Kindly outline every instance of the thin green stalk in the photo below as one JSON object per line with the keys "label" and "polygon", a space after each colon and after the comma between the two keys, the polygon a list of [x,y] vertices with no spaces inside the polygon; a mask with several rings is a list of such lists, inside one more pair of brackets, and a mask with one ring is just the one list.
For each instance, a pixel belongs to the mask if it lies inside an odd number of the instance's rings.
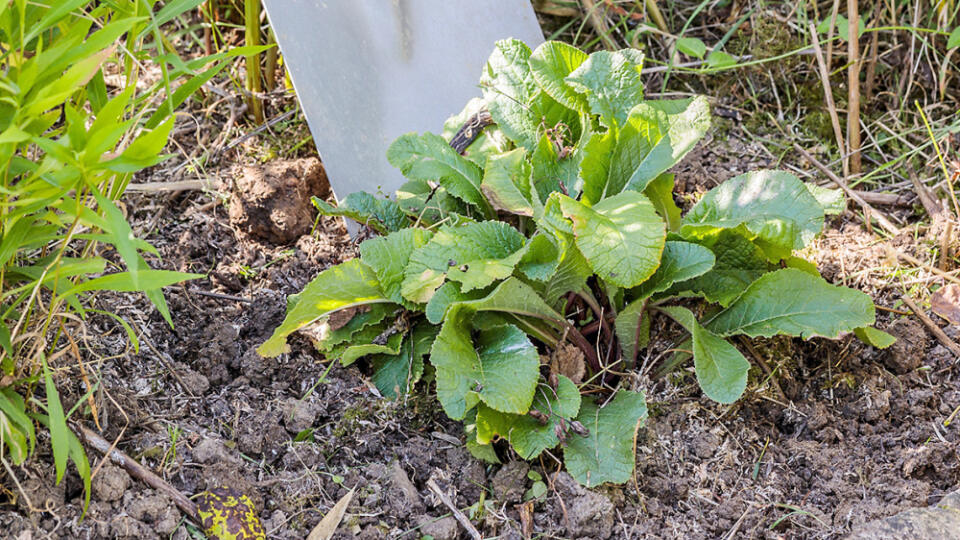
{"label": "thin green stalk", "polygon": [[[248,93],[247,100],[249,109],[253,115],[254,121],[259,124],[264,121],[262,105],[259,95],[261,91],[260,54],[248,55],[245,60],[246,70],[246,82]],[[256,46],[260,44],[260,28],[259,24],[260,14],[260,0],[244,0],[245,32],[245,46]]]}

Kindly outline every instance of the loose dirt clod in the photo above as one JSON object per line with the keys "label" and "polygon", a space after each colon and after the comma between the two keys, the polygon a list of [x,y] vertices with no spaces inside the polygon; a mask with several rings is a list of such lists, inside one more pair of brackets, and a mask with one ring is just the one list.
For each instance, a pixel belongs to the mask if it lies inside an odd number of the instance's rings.
{"label": "loose dirt clod", "polygon": [[898,319],[886,331],[896,337],[897,341],[887,349],[883,357],[885,363],[889,369],[898,374],[905,374],[919,367],[922,363],[924,354],[928,339],[927,334],[922,325],[912,319]]}
{"label": "loose dirt clod", "polygon": [[450,516],[438,519],[434,517],[424,516],[419,521],[421,526],[419,531],[424,535],[432,536],[435,540],[456,540],[458,537],[458,525],[456,519]]}
{"label": "loose dirt clod", "polygon": [[130,486],[130,476],[122,469],[112,465],[108,464],[103,466],[98,474],[92,479],[92,487],[94,496],[101,501],[109,502],[119,500]]}
{"label": "loose dirt clod", "polygon": [[501,502],[508,503],[515,503],[519,502],[524,492],[529,466],[526,462],[520,461],[511,461],[503,466],[494,476],[492,482],[493,493],[496,499]]}
{"label": "loose dirt clod", "polygon": [[231,191],[229,216],[231,225],[255,238],[279,245],[291,243],[309,231],[314,221],[315,213],[310,198],[316,196],[323,198],[329,195],[329,185],[322,165],[317,158],[305,158],[294,160],[276,160],[261,166],[245,166]]}

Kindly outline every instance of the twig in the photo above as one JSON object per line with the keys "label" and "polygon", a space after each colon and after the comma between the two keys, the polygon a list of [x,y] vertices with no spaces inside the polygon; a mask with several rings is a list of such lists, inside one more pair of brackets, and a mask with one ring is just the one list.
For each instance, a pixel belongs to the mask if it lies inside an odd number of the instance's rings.
{"label": "twig", "polygon": [[216,186],[213,181],[205,180],[184,180],[186,181],[162,182],[154,182],[132,183],[128,185],[126,190],[129,192],[154,193],[159,192],[173,192],[195,190],[215,190]]}
{"label": "twig", "polygon": [[927,328],[934,336],[938,341],[953,352],[956,357],[960,359],[960,345],[958,345],[945,334],[936,323],[927,316],[926,313],[919,308],[909,295],[903,294],[901,299],[913,312],[917,317]]}
{"label": "twig", "polygon": [[847,139],[849,150],[849,173],[858,176],[861,172],[860,135],[860,85],[859,81],[860,69],[859,40],[859,15],[858,0],[847,0],[848,20],[848,96],[847,119]]}
{"label": "twig", "polygon": [[439,498],[444,505],[447,506],[457,520],[467,531],[474,540],[484,540],[480,533],[463,513],[456,507],[445,493],[441,489],[432,478],[427,481],[427,485]]}
{"label": "twig", "polygon": [[[835,27],[839,9],[840,0],[834,0],[832,6],[827,37],[827,46],[826,65],[827,71],[829,74],[833,53],[833,40]],[[814,42],[818,42],[818,38],[814,36]]]}
{"label": "twig", "polygon": [[942,278],[955,283],[960,284],[960,279],[950,274],[924,262],[906,253],[900,251],[888,246],[888,255],[895,259],[896,258],[902,259],[916,266],[924,269]]}
{"label": "twig", "polygon": [[868,203],[855,191],[849,188],[845,182],[819,161],[807,152],[798,144],[794,143],[794,147],[801,155],[822,172],[848,195],[852,199],[858,203],[864,211],[866,216],[874,217],[880,225],[883,228],[893,235],[899,234],[900,230],[882,213],[875,209]]}
{"label": "twig", "polygon": [[669,31],[664,17],[658,7],[655,0],[645,0],[645,6],[651,18],[657,26],[662,32],[667,32]]}
{"label": "twig", "polygon": [[116,449],[112,449],[110,443],[91,430],[83,426],[79,426],[78,431],[86,443],[108,456],[112,462],[126,470],[128,474],[170,497],[178,508],[189,518],[197,524],[201,523],[196,505],[178,490],[148,469],[144,467],[121,451]]}
{"label": "twig", "polygon": [[[828,64],[822,52],[819,42],[819,37],[813,24],[811,22],[809,29],[819,69],[819,73],[824,92],[828,110],[837,144],[841,153],[845,152],[845,144],[829,80],[829,71]],[[848,160],[844,157],[842,164],[844,177],[849,176]]]}
{"label": "twig", "polygon": [[249,304],[253,304],[253,301],[249,299],[237,296],[196,289],[192,288],[188,289],[190,293],[213,298],[232,301]]}
{"label": "twig", "polygon": [[946,223],[946,227],[941,238],[940,253],[938,268],[942,271],[946,271],[947,267],[947,262],[950,256],[953,232],[953,221],[949,219]]}
{"label": "twig", "polygon": [[596,32],[606,48],[611,51],[615,51],[619,48],[610,35],[610,30],[605,18],[605,9],[603,13],[598,11],[598,8],[594,0],[581,0],[580,2],[583,9],[586,13],[586,17]]}
{"label": "twig", "polygon": [[268,128],[293,116],[299,112],[299,108],[295,108],[277,116],[262,124],[250,132],[245,134],[232,142],[225,147],[216,151],[217,155],[233,148],[250,138],[260,133]]}
{"label": "twig", "polygon": [[[878,44],[880,32],[873,32],[869,52],[869,59],[867,64],[863,96],[865,101],[869,103],[873,96],[873,91],[875,80],[876,66],[878,62]],[[879,24],[879,17],[875,17],[871,26],[874,28]]]}
{"label": "twig", "polygon": [[927,186],[920,181],[916,172],[912,168],[908,168],[908,174],[909,178],[922,205],[931,218],[934,218],[944,211],[943,207]]}
{"label": "twig", "polygon": [[746,337],[741,336],[740,340],[757,362],[765,373],[782,401],[787,402],[791,401],[786,396],[775,377],[773,372],[766,362]]}

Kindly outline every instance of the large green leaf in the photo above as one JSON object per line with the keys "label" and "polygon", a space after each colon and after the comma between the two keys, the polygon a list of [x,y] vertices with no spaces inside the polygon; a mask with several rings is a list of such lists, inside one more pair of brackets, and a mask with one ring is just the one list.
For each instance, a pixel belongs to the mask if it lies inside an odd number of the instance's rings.
{"label": "large green leaf", "polygon": [[382,291],[392,301],[410,308],[415,306],[403,297],[400,290],[404,277],[404,272],[412,252],[428,243],[433,235],[431,231],[418,228],[408,228],[391,233],[387,236],[369,239],[360,244],[360,254],[361,262],[373,270],[376,275]]}
{"label": "large green leaf", "polygon": [[725,310],[712,319],[707,326],[711,331],[723,336],[743,334],[753,337],[767,337],[783,334],[807,338],[817,336],[835,339],[843,333],[851,332],[858,328],[872,325],[875,320],[875,310],[871,297],[859,291],[832,285],[820,278],[798,269],[787,268],[766,274],[755,281]]}
{"label": "large green leaf", "polygon": [[373,271],[362,265],[358,259],[354,259],[323,271],[307,285],[297,302],[287,314],[282,324],[277,328],[269,339],[257,348],[258,353],[266,357],[277,356],[290,350],[285,340],[290,334],[332,312],[355,306],[378,303],[391,302],[380,289],[376,276]]}
{"label": "large green leaf", "polygon": [[568,421],[576,417],[580,409],[581,397],[578,387],[565,376],[559,375],[556,391],[548,385],[542,384],[538,385],[531,409],[543,414],[547,419],[546,423],[542,423],[528,414],[523,415],[503,413],[482,404],[478,406],[476,422],[477,428],[477,443],[488,444],[498,437],[506,439],[521,458],[528,460],[536,457],[544,450],[553,448],[561,442],[556,431],[567,432]]}
{"label": "large green leaf", "polygon": [[619,193],[625,189],[644,191],[648,184],[670,168],[692,149],[709,127],[709,110],[705,97],[664,104],[657,102],[647,102],[638,104],[631,109],[622,127],[612,128],[601,134],[594,134],[584,147],[585,155],[581,163],[580,174],[583,180],[583,200],[589,204]]}
{"label": "large green leaf", "polygon": [[527,45],[517,39],[505,39],[497,42],[485,66],[480,82],[488,109],[494,121],[504,134],[519,146],[532,150],[539,136],[538,132],[541,119],[536,117],[529,104],[540,91],[531,73],[528,63],[531,51]]}
{"label": "large green leaf", "polygon": [[637,104],[643,101],[643,86],[640,74],[644,55],[639,51],[628,49],[616,52],[598,51],[593,53],[575,70],[565,80],[568,84],[586,96],[592,114],[599,115],[601,123],[609,127],[615,125],[623,126],[630,110]]}
{"label": "large green leaf", "polygon": [[409,220],[396,201],[378,198],[371,194],[364,192],[356,192],[348,195],[335,207],[316,197],[312,198],[313,204],[321,214],[331,216],[341,216],[349,218],[368,226],[382,234],[397,231],[409,225]]}
{"label": "large green leaf", "polygon": [[524,216],[537,217],[542,213],[542,205],[531,185],[531,166],[528,160],[526,151],[522,148],[518,148],[511,151],[490,157],[487,161],[481,186],[482,191],[495,209]]}
{"label": "large green leaf", "polygon": [[581,252],[576,246],[571,235],[561,236],[558,241],[561,245],[558,249],[562,256],[556,270],[539,290],[542,298],[553,306],[564,295],[570,292],[581,292],[586,286],[587,279],[592,275],[592,270]]}
{"label": "large green leaf", "polygon": [[481,299],[487,296],[488,292],[484,292],[486,289],[463,292],[459,283],[448,281],[438,288],[427,304],[424,311],[427,319],[430,323],[437,325],[442,323],[447,310],[453,304],[465,301]]}
{"label": "large green leaf", "polygon": [[566,82],[566,78],[582,64],[588,58],[587,54],[574,47],[562,42],[549,41],[540,45],[530,56],[528,62],[532,75],[537,83],[548,95],[561,104],[570,109],[581,111],[587,108],[586,98]]}
{"label": "large green leaf", "polygon": [[384,396],[393,399],[406,395],[421,378],[424,371],[424,362],[423,357],[429,353],[438,331],[436,326],[429,324],[421,323],[414,327],[409,338],[404,340],[399,353],[395,355],[383,354],[374,355],[370,360],[375,372],[371,379]]}
{"label": "large green leaf", "polygon": [[403,297],[412,302],[427,303],[446,278],[461,283],[463,292],[485,287],[496,281],[510,276],[523,254],[525,239],[518,231],[504,222],[494,221],[476,222],[457,227],[443,227],[423,246],[413,251],[405,272],[401,290]]}
{"label": "large green leaf", "polygon": [[555,273],[561,261],[561,251],[552,237],[542,233],[537,233],[528,240],[526,250],[517,267],[520,272],[530,279],[543,282],[550,279]]}
{"label": "large green leaf", "polygon": [[732,344],[703,327],[696,319],[689,309],[677,305],[659,308],[690,332],[692,340],[692,349],[697,380],[705,395],[717,402],[728,404],[737,400],[745,390],[750,364]]}
{"label": "large green leaf", "polygon": [[587,437],[571,434],[564,452],[564,459],[567,471],[581,484],[587,487],[595,487],[606,482],[617,483],[624,483],[632,477],[635,461],[634,449],[635,433],[641,422],[647,417],[647,408],[643,393],[619,390],[613,400],[601,408],[588,399],[582,403],[578,420],[589,432]]}
{"label": "large green leaf", "polygon": [[715,255],[716,261],[712,269],[701,276],[675,284],[667,294],[679,294],[687,292],[702,296],[709,301],[727,306],[734,300],[752,283],[770,269],[762,250],[754,244],[733,230],[721,230],[717,235],[702,240]]}
{"label": "large green leaf", "polygon": [[644,147],[649,147],[642,160],[634,169],[626,184],[627,189],[643,191],[649,183],[677,163],[692,150],[709,129],[711,121],[708,101],[704,96],[678,100],[649,101],[637,106],[629,115],[638,117],[637,121],[628,119],[628,125],[637,124],[638,133],[644,140]]}
{"label": "large green leaf", "polygon": [[438,398],[448,416],[454,419],[460,419],[480,401],[498,411],[517,414],[525,414],[531,405],[539,376],[540,359],[537,350],[520,329],[512,325],[501,326],[479,332],[475,346],[471,336],[470,309],[451,310],[434,342],[430,357],[431,363],[436,369],[436,382]]}
{"label": "large green leaf", "polygon": [[763,170],[750,172],[727,181],[707,193],[684,218],[680,232],[685,238],[694,239],[714,234],[720,229],[735,229],[742,226],[754,236],[753,240],[761,247],[771,260],[777,261],[790,255],[792,250],[804,248],[822,229],[824,221],[823,208],[801,181],[791,174],[783,171]]}
{"label": "large green leaf", "polygon": [[562,213],[573,221],[573,228],[577,246],[586,258],[592,269],[606,281],[625,288],[633,287],[641,283],[651,276],[659,265],[661,254],[664,248],[666,232],[663,221],[657,214],[651,202],[639,192],[625,192],[605,199],[591,207],[567,197],[560,198]]}
{"label": "large green leaf", "polygon": [[715,261],[715,256],[710,250],[700,245],[687,242],[673,241],[666,241],[660,264],[655,273],[647,280],[631,291],[635,298],[639,299],[648,297],[654,294],[668,290],[674,283],[690,279],[704,274],[713,268]]}
{"label": "large green leaf", "polygon": [[452,195],[478,208],[486,214],[490,215],[489,207],[480,190],[482,171],[477,165],[459,154],[440,136],[430,133],[419,134],[409,133],[398,137],[387,150],[387,160],[408,178],[415,180],[437,181]]}
{"label": "large green leaf", "polygon": [[[378,343],[372,342],[359,342],[348,346],[334,358],[339,358],[342,366],[349,366],[359,359],[367,356],[380,354],[391,355],[395,355],[399,354],[404,340],[404,335],[400,333],[393,333],[388,336],[385,342]],[[382,333],[374,337],[381,337]]]}
{"label": "large green leaf", "polygon": [[528,317],[544,320],[556,326],[563,326],[564,317],[551,307],[527,284],[514,277],[510,277],[502,282],[484,298],[458,303],[455,308],[478,312],[498,312],[505,313],[520,317]]}

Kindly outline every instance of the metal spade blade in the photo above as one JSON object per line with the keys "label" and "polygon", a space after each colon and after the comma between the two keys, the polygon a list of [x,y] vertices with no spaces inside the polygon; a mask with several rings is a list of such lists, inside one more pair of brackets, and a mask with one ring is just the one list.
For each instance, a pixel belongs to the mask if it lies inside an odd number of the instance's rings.
{"label": "metal spade blade", "polygon": [[413,131],[441,133],[445,119],[461,111],[469,99],[480,95],[478,79],[496,40],[515,36],[535,48],[544,38],[529,0],[264,0],[265,8],[336,197],[341,198],[354,191],[380,192],[390,195],[404,182],[401,174],[386,161],[385,150],[397,136]]}

